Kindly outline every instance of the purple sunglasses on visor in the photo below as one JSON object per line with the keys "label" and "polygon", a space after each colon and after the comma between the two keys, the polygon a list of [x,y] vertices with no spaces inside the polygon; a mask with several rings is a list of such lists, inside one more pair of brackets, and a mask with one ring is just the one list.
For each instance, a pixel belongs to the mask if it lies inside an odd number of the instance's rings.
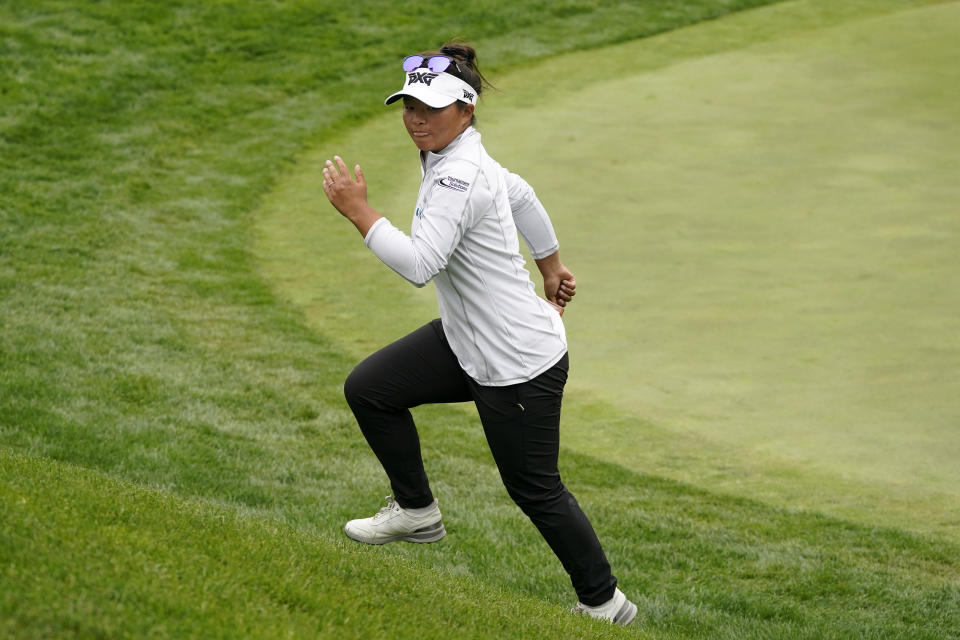
{"label": "purple sunglasses on visor", "polygon": [[426,59],[426,66],[430,71],[438,73],[444,72],[452,63],[460,70],[459,64],[451,58],[443,55],[434,56],[427,59],[420,55],[410,55],[403,60],[402,67],[405,72],[410,72],[423,66]]}

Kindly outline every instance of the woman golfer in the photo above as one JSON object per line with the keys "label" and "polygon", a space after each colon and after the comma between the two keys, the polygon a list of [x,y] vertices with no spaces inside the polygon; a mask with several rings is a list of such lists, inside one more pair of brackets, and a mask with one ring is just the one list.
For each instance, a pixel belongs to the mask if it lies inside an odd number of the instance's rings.
{"label": "woman golfer", "polygon": [[[575,293],[575,277],[561,262],[552,223],[531,188],[523,179],[505,170],[486,153],[474,124],[474,107],[486,83],[477,66],[475,50],[463,44],[448,44],[437,51],[408,56],[403,62],[404,88],[385,99],[387,104],[403,99],[403,123],[418,150],[423,175],[409,236],[369,206],[365,178],[358,164],[353,178],[339,155],[325,164],[323,190],[334,207],[357,227],[366,245],[387,265],[418,288],[433,280],[441,317],[374,353],[358,365],[345,382],[345,396],[364,435],[389,477],[394,497],[373,517],[348,521],[344,531],[351,539],[375,545],[396,541],[435,542],[445,535],[441,514],[424,470],[417,431],[409,409],[422,404],[474,401],[489,445],[508,494],[533,522],[568,572],[579,601],[573,610],[624,625],[632,622],[638,608],[622,594],[591,524],[561,480],[558,465],[561,400],[568,369],[567,345],[560,313]],[[538,296],[519,252],[517,230],[522,234],[542,275],[547,300]]]}

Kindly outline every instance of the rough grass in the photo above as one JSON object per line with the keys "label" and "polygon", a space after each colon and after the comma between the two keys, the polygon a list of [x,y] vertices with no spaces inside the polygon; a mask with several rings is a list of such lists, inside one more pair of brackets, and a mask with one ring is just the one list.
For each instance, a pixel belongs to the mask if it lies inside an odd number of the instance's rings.
{"label": "rough grass", "polygon": [[[619,637],[623,635],[701,638],[786,637],[957,638],[957,548],[890,530],[869,529],[807,513],[794,514],[695,490],[576,455],[565,455],[564,472],[595,522],[623,584],[639,602],[640,618],[628,632],[608,628],[564,614],[569,590],[548,549],[501,492],[468,419],[425,431],[436,477],[450,535],[439,544],[366,547],[347,542],[332,525],[369,500],[371,478],[338,474],[319,483],[330,492],[316,496],[298,474],[321,475],[344,455],[334,452],[309,457],[288,446],[297,470],[259,486],[254,510],[177,497],[177,492],[121,482],[112,475],[21,454],[2,453],[4,473],[0,494],[6,522],[0,536],[2,628],[14,637],[304,637],[448,637],[451,627],[468,637]],[[460,458],[441,454],[454,448],[468,453]]]}

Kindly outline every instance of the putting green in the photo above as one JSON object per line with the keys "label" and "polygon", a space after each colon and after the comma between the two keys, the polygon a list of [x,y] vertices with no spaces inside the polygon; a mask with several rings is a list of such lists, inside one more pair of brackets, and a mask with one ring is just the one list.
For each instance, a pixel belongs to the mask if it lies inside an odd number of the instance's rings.
{"label": "putting green", "polygon": [[[637,469],[780,503],[960,537],[960,309],[959,282],[960,191],[960,2],[789,2],[609,49],[570,55],[494,78],[501,92],[490,94],[477,113],[491,155],[533,183],[555,221],[565,261],[578,276],[579,295],[566,317],[573,369],[568,394],[565,445]],[[368,253],[354,229],[327,205],[319,188],[321,162],[335,153],[364,166],[376,208],[405,227],[420,174],[411,145],[395,112],[310,151],[264,201],[254,220],[254,246],[266,276],[321,331],[360,356],[435,316],[433,292],[413,290]]]}

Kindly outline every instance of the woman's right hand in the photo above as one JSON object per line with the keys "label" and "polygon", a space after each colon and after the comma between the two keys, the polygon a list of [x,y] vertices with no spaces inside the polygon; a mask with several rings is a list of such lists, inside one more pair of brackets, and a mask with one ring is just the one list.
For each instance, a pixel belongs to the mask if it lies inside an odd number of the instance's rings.
{"label": "woman's right hand", "polygon": [[364,175],[359,165],[356,165],[354,170],[356,178],[352,178],[343,160],[338,156],[334,156],[335,163],[327,160],[323,172],[323,179],[322,186],[325,194],[333,206],[345,217],[354,223],[360,233],[365,237],[374,222],[381,217],[378,213],[371,208],[367,201],[367,187]]}
{"label": "woman's right hand", "polygon": [[354,168],[356,179],[352,178],[343,160],[338,156],[334,156],[335,164],[327,159],[323,174],[323,185],[324,192],[333,206],[344,216],[350,218],[350,213],[362,207],[367,202],[367,188],[364,175],[359,165]]}

